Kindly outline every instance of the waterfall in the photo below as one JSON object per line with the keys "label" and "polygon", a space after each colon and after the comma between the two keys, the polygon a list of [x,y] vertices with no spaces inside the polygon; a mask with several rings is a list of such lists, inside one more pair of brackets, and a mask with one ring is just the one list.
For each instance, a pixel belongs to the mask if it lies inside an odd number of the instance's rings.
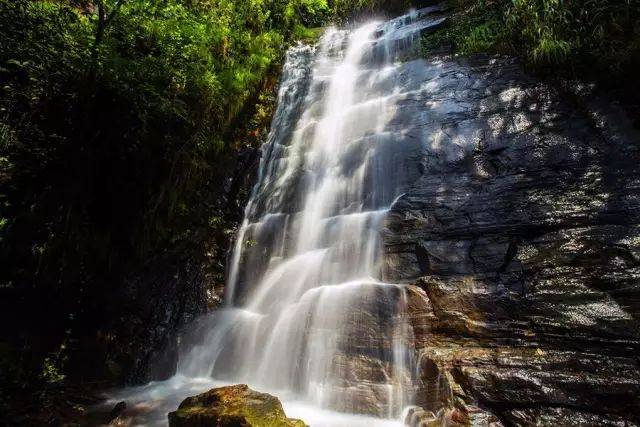
{"label": "waterfall", "polygon": [[359,425],[353,414],[368,416],[360,425],[371,425],[400,419],[404,408],[411,404],[414,369],[411,328],[407,311],[407,296],[402,285],[385,283],[380,231],[386,214],[409,180],[403,151],[393,148],[403,131],[392,126],[401,100],[406,97],[396,82],[396,61],[418,38],[422,29],[439,22],[424,10],[382,23],[372,21],[352,30],[328,29],[316,47],[297,45],[288,51],[280,86],[277,108],[268,141],[263,145],[258,180],[253,189],[230,260],[225,306],[201,321],[183,343],[176,377],[159,393],[157,384],[144,389],[146,396],[164,396],[179,389],[184,393],[187,379],[223,383],[246,383],[257,390],[270,392],[283,399],[288,415],[298,417],[313,425]]}

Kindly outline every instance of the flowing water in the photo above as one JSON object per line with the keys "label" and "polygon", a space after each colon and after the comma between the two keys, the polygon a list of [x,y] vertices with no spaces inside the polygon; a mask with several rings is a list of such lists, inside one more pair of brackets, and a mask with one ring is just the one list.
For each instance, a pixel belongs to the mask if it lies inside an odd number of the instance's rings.
{"label": "flowing water", "polygon": [[246,383],[256,390],[271,392],[282,399],[288,416],[301,418],[312,426],[396,425],[401,418],[403,409],[412,403],[413,367],[412,331],[407,316],[407,299],[403,286],[383,282],[380,228],[388,210],[399,196],[406,178],[402,156],[392,148],[398,133],[391,125],[398,110],[398,102],[404,95],[394,81],[398,56],[409,50],[423,28],[438,22],[419,11],[384,23],[371,22],[349,31],[329,28],[316,47],[300,45],[289,50],[283,72],[278,104],[269,139],[264,145],[259,172],[230,261],[225,306],[198,322],[183,342],[176,376],[170,380],[128,390],[114,397],[136,402],[147,411],[136,422],[144,424],[166,423],[166,412],[174,410],[182,399],[218,384]]}

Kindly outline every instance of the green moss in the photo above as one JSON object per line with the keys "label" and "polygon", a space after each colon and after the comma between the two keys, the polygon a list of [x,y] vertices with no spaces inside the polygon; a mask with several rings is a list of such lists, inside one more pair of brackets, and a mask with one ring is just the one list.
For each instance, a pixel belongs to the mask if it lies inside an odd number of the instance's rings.
{"label": "green moss", "polygon": [[178,410],[169,414],[170,427],[185,427],[210,423],[214,425],[227,426],[244,425],[256,427],[305,427],[304,421],[287,418],[280,402],[276,397],[265,393],[261,393],[251,390],[244,384],[213,389],[203,394],[185,399],[181,404]]}
{"label": "green moss", "polygon": [[317,42],[321,36],[324,30],[324,27],[308,28],[301,25],[297,25],[294,27],[293,38],[308,44],[313,44]]}

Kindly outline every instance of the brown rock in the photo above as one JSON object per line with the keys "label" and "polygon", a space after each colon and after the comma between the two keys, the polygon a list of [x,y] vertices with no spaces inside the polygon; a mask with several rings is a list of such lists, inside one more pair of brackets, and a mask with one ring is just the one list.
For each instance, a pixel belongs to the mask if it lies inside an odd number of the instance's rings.
{"label": "brown rock", "polygon": [[280,402],[275,396],[251,390],[247,385],[242,384],[212,389],[199,395],[187,398],[181,403],[177,411],[169,413],[169,427],[176,427],[240,427],[305,427],[305,423],[300,420],[287,418]]}

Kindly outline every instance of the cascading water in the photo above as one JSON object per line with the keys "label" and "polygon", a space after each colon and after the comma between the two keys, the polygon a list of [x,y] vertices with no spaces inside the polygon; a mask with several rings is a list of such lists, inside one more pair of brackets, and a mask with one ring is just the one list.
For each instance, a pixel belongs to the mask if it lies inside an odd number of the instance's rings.
{"label": "cascading water", "polygon": [[383,282],[380,229],[386,213],[400,193],[406,180],[402,155],[394,151],[393,144],[399,135],[392,126],[398,103],[405,96],[394,83],[395,57],[412,44],[422,29],[439,21],[425,19],[423,10],[384,23],[370,22],[352,31],[328,29],[316,48],[300,45],[288,51],[270,138],[264,146],[258,181],[253,190],[230,262],[225,307],[199,322],[183,343],[177,374],[172,380],[139,388],[126,397],[141,402],[150,402],[151,413],[161,413],[157,420],[148,417],[145,422],[166,421],[166,408],[173,409],[182,398],[218,383],[246,383],[257,390],[271,392],[283,400],[288,415],[301,418],[311,425],[370,425],[396,422],[412,399],[412,331],[407,318],[407,299],[403,286]]}

